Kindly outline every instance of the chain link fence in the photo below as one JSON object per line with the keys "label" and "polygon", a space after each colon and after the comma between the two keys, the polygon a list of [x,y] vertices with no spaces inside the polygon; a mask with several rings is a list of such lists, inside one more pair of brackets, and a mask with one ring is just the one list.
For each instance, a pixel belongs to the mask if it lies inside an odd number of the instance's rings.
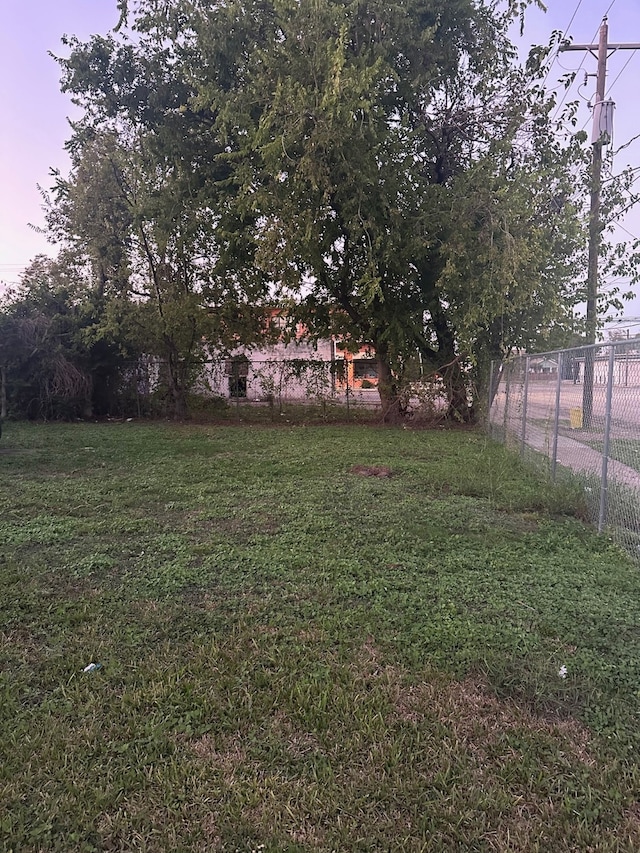
{"label": "chain link fence", "polygon": [[[101,417],[156,417],[170,414],[175,403],[176,389],[184,396],[187,410],[199,414],[233,408],[267,406],[275,414],[281,413],[284,406],[295,405],[318,409],[325,414],[329,406],[337,413],[349,415],[350,411],[384,415],[378,389],[377,363],[374,357],[361,352],[343,357],[308,356],[289,358],[276,354],[272,357],[239,354],[227,357],[178,361],[171,372],[167,360],[153,356],[146,356],[89,373],[66,361],[59,369],[33,375],[21,375],[10,370],[0,376],[0,417],[23,417],[48,420]],[[445,419],[448,411],[448,393],[444,383],[437,372],[425,373],[420,365],[412,365],[402,384],[401,406],[414,423],[438,423]]]}
{"label": "chain link fence", "polygon": [[[293,358],[251,359],[244,355],[228,358],[210,359],[196,363],[190,368],[190,377],[187,381],[190,405],[203,408],[221,406],[240,408],[244,406],[268,407],[277,413],[290,403],[323,409],[329,406],[339,406],[347,411],[381,409],[374,359],[337,359],[330,361],[317,358]],[[168,364],[161,359],[150,357],[125,365],[110,389],[108,412],[113,415],[142,417],[162,414],[169,400]]]}
{"label": "chain link fence", "polygon": [[519,451],[523,457],[544,468],[554,480],[562,473],[569,472],[581,481],[590,513],[600,532],[606,530],[635,556],[640,558],[640,337],[616,342],[516,357],[501,364],[493,363],[489,408],[489,428],[491,436]]}
{"label": "chain link fence", "polygon": [[244,355],[220,360],[209,360],[203,364],[194,390],[199,393],[225,399],[232,404],[239,405],[244,403],[267,404],[281,409],[284,404],[293,403],[322,406],[330,403],[343,405],[347,408],[380,408],[380,400],[377,389],[377,375],[373,359],[348,360],[337,359],[332,361],[310,358],[293,358],[251,359]]}

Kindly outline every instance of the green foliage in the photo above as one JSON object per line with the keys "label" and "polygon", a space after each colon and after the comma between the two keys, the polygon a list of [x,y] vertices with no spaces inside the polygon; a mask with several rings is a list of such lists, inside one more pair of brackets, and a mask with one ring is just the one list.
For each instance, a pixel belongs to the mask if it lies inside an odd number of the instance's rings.
{"label": "green foliage", "polygon": [[[167,368],[162,378],[171,410],[178,418],[186,415],[186,398],[198,376],[207,344],[224,352],[240,340],[251,342],[259,328],[259,319],[250,307],[264,294],[260,274],[235,275],[226,262],[228,241],[241,256],[245,252],[241,235],[229,233],[229,223],[220,205],[215,182],[226,179],[229,168],[216,164],[221,144],[210,130],[210,121],[185,108],[192,91],[173,51],[142,35],[135,48],[112,37],[95,36],[86,46],[70,38],[71,59],[60,61],[64,71],[63,86],[85,110],[84,118],[76,124],[69,145],[73,166],[69,179],[56,176],[56,184],[48,200],[48,227],[53,236],[68,246],[89,269],[112,320],[130,308],[141,352],[158,357]],[[242,225],[235,215],[234,226]]]}
{"label": "green foliage", "polygon": [[[168,407],[181,418],[208,350],[223,354],[268,338],[259,305],[279,303],[317,339],[334,333],[375,347],[383,413],[390,422],[402,418],[415,362],[429,377],[438,374],[453,422],[472,421],[487,393],[489,364],[517,348],[548,347],[549,340],[577,332],[573,309],[584,297],[582,284],[585,210],[589,173],[583,135],[553,122],[556,94],[546,89],[551,49],[535,48],[522,68],[507,34],[514,21],[524,22],[527,0],[490,4],[464,0],[410,0],[403,2],[333,0],[201,1],[123,2],[117,29],[86,41],[64,37],[69,56],[61,60],[62,88],[83,111],[68,144],[73,167],[68,180],[57,174],[48,210],[48,230],[67,247],[102,301],[97,335],[120,337],[121,347],[157,357],[166,368],[161,378]],[[637,254],[604,243],[603,271],[636,276]],[[634,178],[630,172],[608,183],[602,198],[605,220],[614,216]],[[615,306],[623,294],[611,293],[607,304]]]}
{"label": "green foliage", "polygon": [[39,255],[27,269],[16,291],[7,295],[0,309],[0,361],[6,372],[8,416],[55,419],[108,414],[113,405],[113,396],[120,383],[124,360],[122,351],[125,346],[124,324],[120,324],[116,333],[110,333],[107,326],[104,302],[67,256],[63,255],[55,262]]}
{"label": "green foliage", "polygon": [[[228,160],[237,177],[239,208],[261,213],[254,226],[257,259],[282,296],[305,297],[300,318],[319,335],[335,330],[374,344],[377,353],[383,406],[391,417],[399,412],[399,388],[405,363],[419,350],[431,370],[442,370],[453,417],[469,418],[468,364],[474,365],[482,380],[487,360],[528,342],[551,321],[570,317],[581,233],[574,197],[576,182],[570,172],[585,164],[575,140],[567,146],[557,140],[549,116],[553,103],[540,84],[545,71],[534,61],[519,70],[506,34],[510,15],[465,3],[414,2],[411,7],[324,3],[269,9],[238,2],[221,8],[214,5],[186,18],[193,31],[188,45],[201,59],[193,105],[210,111],[229,148]],[[162,28],[149,8],[146,23]]]}
{"label": "green foliage", "polygon": [[227,4],[179,2],[123,4],[121,25],[135,31],[135,40],[115,34],[84,43],[69,38],[70,58],[61,61],[64,88],[85,111],[69,144],[75,167],[69,182],[58,179],[49,226],[86,255],[104,288],[149,303],[146,350],[166,360],[168,389],[180,414],[205,341],[219,348],[263,334],[248,307],[268,297],[287,301],[315,338],[336,332],[376,346],[383,411],[390,420],[400,415],[405,368],[419,352],[430,371],[441,370],[453,418],[470,418],[469,365],[481,375],[489,359],[523,343],[570,309],[578,231],[569,170],[579,160],[575,145],[559,145],[548,118],[552,103],[541,86],[544,70],[535,59],[519,70],[506,35],[512,18],[524,15],[525,2],[494,8],[464,0],[411,0],[410,5],[336,2],[281,4],[236,0]]}

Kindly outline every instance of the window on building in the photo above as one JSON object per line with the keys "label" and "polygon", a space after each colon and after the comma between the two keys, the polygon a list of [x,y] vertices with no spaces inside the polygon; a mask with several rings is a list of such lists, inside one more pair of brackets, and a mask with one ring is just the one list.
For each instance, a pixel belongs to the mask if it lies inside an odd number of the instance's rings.
{"label": "window on building", "polygon": [[226,360],[225,365],[225,372],[227,376],[245,377],[248,375],[249,367],[249,361],[246,355],[239,355]]}
{"label": "window on building", "polygon": [[377,380],[378,376],[377,365],[375,361],[370,359],[359,359],[353,361],[354,377],[355,380]]}
{"label": "window on building", "polygon": [[246,376],[229,376],[229,396],[233,398],[247,398],[247,380]]}
{"label": "window on building", "polygon": [[276,330],[283,331],[287,329],[287,318],[281,315],[274,315],[271,319],[272,328]]}

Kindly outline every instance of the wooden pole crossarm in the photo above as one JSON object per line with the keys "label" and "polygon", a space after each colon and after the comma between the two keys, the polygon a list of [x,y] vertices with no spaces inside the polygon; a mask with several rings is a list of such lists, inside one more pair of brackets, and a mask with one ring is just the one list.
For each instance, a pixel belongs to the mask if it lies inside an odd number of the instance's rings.
{"label": "wooden pole crossarm", "polygon": [[[590,51],[597,54],[599,48],[599,44],[591,45],[567,44],[559,47],[559,51]],[[613,52],[617,50],[640,50],[640,43],[617,44],[613,43],[607,44],[607,49]]]}

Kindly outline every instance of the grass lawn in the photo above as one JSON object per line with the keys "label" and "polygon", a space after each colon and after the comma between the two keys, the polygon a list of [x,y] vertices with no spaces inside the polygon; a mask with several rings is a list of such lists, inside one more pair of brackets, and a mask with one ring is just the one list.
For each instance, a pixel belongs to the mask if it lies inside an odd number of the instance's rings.
{"label": "grass lawn", "polygon": [[[4,851],[475,851],[639,851],[640,573],[627,557],[583,523],[579,492],[543,484],[516,459],[478,433],[348,427],[130,424],[6,425],[0,446],[0,848]],[[367,476],[366,466],[387,466],[392,476]],[[102,668],[84,674],[90,661]]]}

